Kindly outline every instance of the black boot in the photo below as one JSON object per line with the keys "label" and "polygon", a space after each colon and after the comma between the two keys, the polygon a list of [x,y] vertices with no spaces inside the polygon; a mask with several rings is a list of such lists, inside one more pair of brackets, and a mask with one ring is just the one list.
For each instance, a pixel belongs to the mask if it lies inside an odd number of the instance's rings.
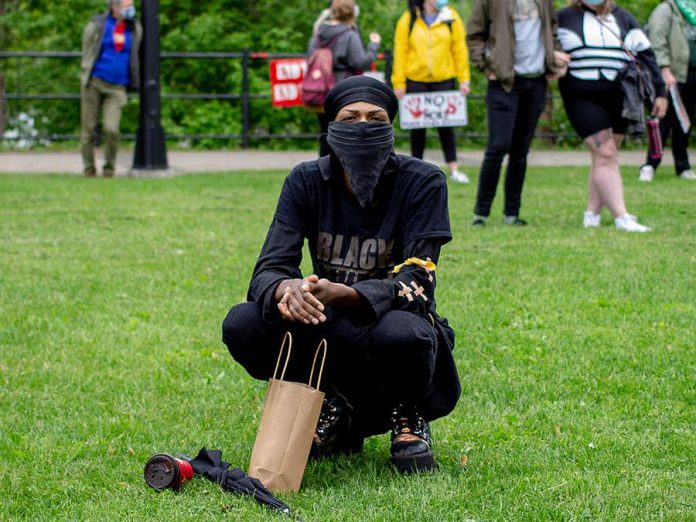
{"label": "black boot", "polygon": [[324,458],[339,455],[348,455],[360,452],[363,448],[364,437],[358,436],[350,432],[351,422],[350,408],[342,398],[338,397],[324,398],[321,411],[310,453],[310,458]]}
{"label": "black boot", "polygon": [[399,472],[406,473],[431,471],[437,468],[432,447],[432,442],[429,431],[429,425],[420,415],[415,408],[409,408],[399,405],[392,411],[391,458],[391,462]]}

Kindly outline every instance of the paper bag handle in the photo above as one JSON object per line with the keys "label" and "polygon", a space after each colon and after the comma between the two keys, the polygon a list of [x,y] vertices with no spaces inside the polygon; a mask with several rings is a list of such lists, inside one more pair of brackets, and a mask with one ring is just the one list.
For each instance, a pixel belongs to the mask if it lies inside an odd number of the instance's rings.
{"label": "paper bag handle", "polygon": [[321,361],[321,365],[320,365],[317,379],[317,383],[315,389],[319,390],[325,362],[327,354],[327,342],[325,338],[320,341],[320,342],[316,349],[313,361],[308,384],[311,387],[318,356],[320,351],[323,351],[323,355]]}
{"label": "paper bag handle", "polygon": [[291,353],[292,345],[292,337],[291,332],[287,331],[284,336],[281,345],[275,369],[273,375],[273,379],[277,379],[277,374],[280,363],[284,350],[287,340],[287,352],[281,375],[279,380],[283,380],[287,367]]}

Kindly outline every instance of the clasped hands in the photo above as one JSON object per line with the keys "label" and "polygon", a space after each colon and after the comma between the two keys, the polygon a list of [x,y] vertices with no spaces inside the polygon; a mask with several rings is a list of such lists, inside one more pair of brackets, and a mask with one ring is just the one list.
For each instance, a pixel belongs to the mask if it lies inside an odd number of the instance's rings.
{"label": "clasped hands", "polygon": [[317,325],[326,321],[326,317],[324,313],[326,306],[333,304],[351,304],[359,299],[357,292],[346,285],[332,282],[324,278],[320,279],[317,275],[311,275],[302,279],[289,279],[280,282],[275,291],[275,296],[280,314],[285,320]]}

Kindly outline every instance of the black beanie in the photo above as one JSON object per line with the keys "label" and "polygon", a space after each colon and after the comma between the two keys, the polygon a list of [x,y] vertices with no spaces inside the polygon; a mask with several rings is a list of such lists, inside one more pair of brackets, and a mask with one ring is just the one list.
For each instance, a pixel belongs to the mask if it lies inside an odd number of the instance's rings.
{"label": "black beanie", "polygon": [[398,111],[398,101],[391,88],[384,83],[371,77],[359,75],[350,77],[336,84],[328,93],[324,103],[325,113],[329,121],[334,121],[339,111],[347,105],[356,102],[368,102],[383,108],[388,114],[392,123]]}

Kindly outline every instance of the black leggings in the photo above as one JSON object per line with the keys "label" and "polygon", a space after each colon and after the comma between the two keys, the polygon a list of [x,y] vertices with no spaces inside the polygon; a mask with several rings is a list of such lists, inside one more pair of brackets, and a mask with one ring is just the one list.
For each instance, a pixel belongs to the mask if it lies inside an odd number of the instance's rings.
{"label": "black leggings", "polygon": [[563,101],[566,113],[571,124],[580,137],[584,139],[595,134],[600,131],[611,128],[615,134],[625,134],[629,122],[622,117],[622,112],[624,96],[620,83],[603,79],[597,80],[582,80],[569,75],[559,80],[559,88]]}
{"label": "black leggings", "polygon": [[[417,93],[441,91],[456,90],[455,80],[451,79],[440,82],[418,82],[407,79],[406,93]],[[449,127],[437,127],[446,163],[457,162],[456,141],[453,128]],[[415,129],[410,131],[411,147],[411,155],[422,160],[425,147],[426,137],[426,129]]]}
{"label": "black leggings", "polygon": [[331,150],[326,140],[326,136],[328,129],[329,120],[325,113],[317,113],[317,117],[319,124],[321,133],[319,139],[319,156],[321,157],[330,154]]}

